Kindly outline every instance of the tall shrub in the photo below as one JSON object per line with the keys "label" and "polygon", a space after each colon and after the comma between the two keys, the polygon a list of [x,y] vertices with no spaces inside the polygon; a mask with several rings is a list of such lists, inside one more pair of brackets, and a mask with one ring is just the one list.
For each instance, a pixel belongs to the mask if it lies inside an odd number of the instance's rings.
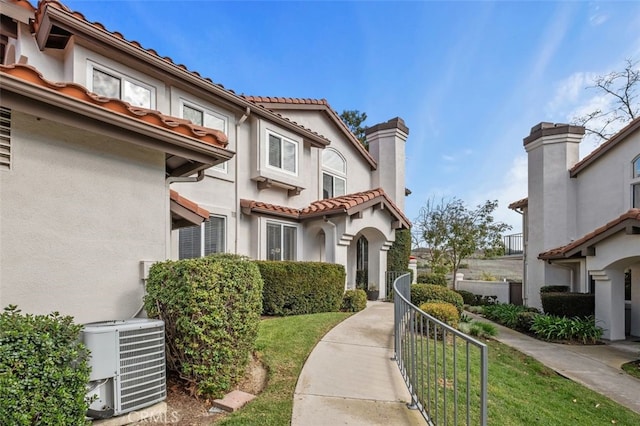
{"label": "tall shrub", "polygon": [[85,398],[86,386],[89,381],[88,350],[78,339],[82,326],[73,323],[73,318],[55,313],[48,315],[24,315],[14,306],[9,306],[0,316],[0,424],[13,425],[81,425],[90,424],[84,419],[89,403]]}
{"label": "tall shrub", "polygon": [[219,396],[243,376],[248,357],[254,346],[259,324],[261,310],[262,280],[258,269],[254,263],[245,257],[224,254],[208,256],[203,258],[157,263],[150,268],[145,306],[150,317],[159,318],[165,321],[167,363],[169,368],[189,383],[196,394],[207,396]]}
{"label": "tall shrub", "polygon": [[316,262],[266,261],[256,261],[264,282],[263,299],[263,314],[268,315],[295,315],[325,312],[339,312],[343,297],[345,277],[344,267],[341,265]]}
{"label": "tall shrub", "polygon": [[408,269],[409,260],[411,253],[411,234],[409,229],[395,230],[395,240],[387,253],[387,269],[390,271],[407,271]]}

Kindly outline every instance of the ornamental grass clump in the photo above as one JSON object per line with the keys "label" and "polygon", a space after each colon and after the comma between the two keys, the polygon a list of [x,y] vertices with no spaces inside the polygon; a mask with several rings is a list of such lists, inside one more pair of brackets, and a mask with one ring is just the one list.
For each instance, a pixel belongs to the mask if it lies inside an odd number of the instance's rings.
{"label": "ornamental grass clump", "polygon": [[218,397],[244,376],[244,370],[256,340],[262,308],[262,280],[256,264],[244,256],[217,254],[201,258],[155,263],[150,270],[144,307],[150,317],[162,319],[165,323],[167,367],[187,383],[194,394],[209,397]]}
{"label": "ornamental grass clump", "polygon": [[83,325],[73,324],[73,318],[55,313],[48,315],[36,315],[24,314],[15,306],[8,306],[0,316],[0,425],[88,425],[85,415],[90,402],[85,396],[90,373],[88,362],[89,352],[78,338]]}
{"label": "ornamental grass clump", "polygon": [[548,315],[539,315],[535,317],[531,326],[531,330],[540,338],[551,341],[578,341],[584,344],[595,344],[601,338],[603,331],[602,327],[597,326],[593,316],[568,318]]}

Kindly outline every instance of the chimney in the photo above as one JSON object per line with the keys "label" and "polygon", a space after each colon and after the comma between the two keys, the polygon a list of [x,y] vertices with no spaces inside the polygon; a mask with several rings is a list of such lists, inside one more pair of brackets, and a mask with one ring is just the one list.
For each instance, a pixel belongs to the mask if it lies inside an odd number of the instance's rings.
{"label": "chimney", "polygon": [[538,254],[550,249],[565,245],[576,237],[576,182],[570,178],[569,169],[579,161],[579,145],[586,130],[580,126],[542,122],[532,128],[529,136],[525,137],[523,141],[528,158],[528,225],[529,233],[527,249],[529,256],[525,272],[527,283],[526,296],[530,306],[540,307],[539,287],[545,285],[568,284],[567,269],[554,267],[537,258]]}
{"label": "chimney", "polygon": [[365,131],[367,142],[369,146],[369,152],[377,163],[377,170],[374,170],[373,187],[381,187],[403,212],[405,204],[405,145],[409,131],[402,118],[396,117],[386,122],[375,125],[366,129]]}

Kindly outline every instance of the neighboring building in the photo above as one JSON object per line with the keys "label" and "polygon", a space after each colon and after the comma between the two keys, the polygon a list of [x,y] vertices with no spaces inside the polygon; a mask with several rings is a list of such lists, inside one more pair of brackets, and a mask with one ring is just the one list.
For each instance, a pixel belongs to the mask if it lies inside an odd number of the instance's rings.
{"label": "neighboring building", "polygon": [[[523,230],[525,243],[523,296],[527,305],[541,308],[539,289],[545,285],[568,285],[573,292],[595,293],[597,323],[604,329],[604,338],[612,340],[624,339],[626,335],[640,336],[640,119],[639,117],[579,162],[579,145],[585,133],[584,128],[565,124],[540,123],[532,128],[530,135],[523,139],[528,156],[528,197],[509,206],[523,215]],[[630,285],[625,286],[625,272],[630,278]]]}
{"label": "neighboring building", "polygon": [[364,149],[324,100],[243,97],[113,32],[54,1],[41,1],[36,8],[25,0],[0,0],[0,91],[0,305],[17,304],[24,312],[47,313],[56,310],[81,322],[128,318],[140,312],[148,262],[220,252],[238,253],[258,259],[327,261],[343,264],[347,271],[346,287],[355,286],[356,277],[367,276],[370,283],[383,284],[386,267],[386,252],[394,239],[395,230],[410,226],[404,214],[404,145],[409,131],[399,117],[368,129],[369,152]]}

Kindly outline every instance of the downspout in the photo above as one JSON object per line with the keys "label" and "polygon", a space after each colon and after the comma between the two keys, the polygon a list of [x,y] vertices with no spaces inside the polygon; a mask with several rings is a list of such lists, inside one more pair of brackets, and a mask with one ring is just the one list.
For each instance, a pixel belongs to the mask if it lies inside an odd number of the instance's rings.
{"label": "downspout", "polygon": [[247,105],[245,112],[242,117],[238,120],[236,124],[235,139],[235,145],[236,149],[235,160],[234,177],[235,209],[236,213],[235,222],[234,245],[234,253],[238,255],[238,244],[239,224],[241,212],[239,201],[238,175],[239,165],[238,157],[240,149],[238,149],[239,143],[239,130],[242,124],[246,121],[249,116],[251,112],[250,108]]}
{"label": "downspout", "polygon": [[514,209],[514,211],[522,216],[522,220],[523,228],[522,232],[523,234],[523,266],[522,283],[522,287],[523,305],[528,307],[527,276],[527,266],[528,262],[527,243],[527,232],[524,213],[524,210]]}

